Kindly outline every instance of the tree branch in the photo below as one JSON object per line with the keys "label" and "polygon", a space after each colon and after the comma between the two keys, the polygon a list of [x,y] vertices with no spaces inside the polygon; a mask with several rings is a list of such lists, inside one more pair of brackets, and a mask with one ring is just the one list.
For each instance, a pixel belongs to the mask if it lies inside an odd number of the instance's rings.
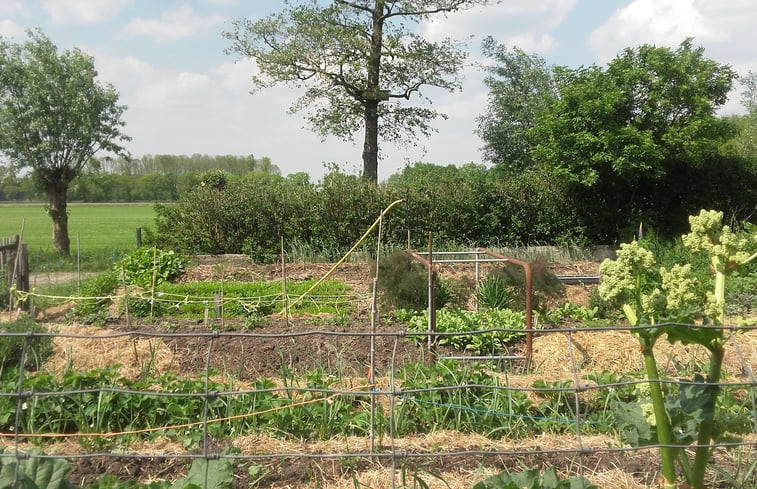
{"label": "tree branch", "polygon": [[371,13],[373,11],[368,7],[352,2],[345,0],[336,0],[336,3],[339,4],[348,6],[358,10],[360,10]]}

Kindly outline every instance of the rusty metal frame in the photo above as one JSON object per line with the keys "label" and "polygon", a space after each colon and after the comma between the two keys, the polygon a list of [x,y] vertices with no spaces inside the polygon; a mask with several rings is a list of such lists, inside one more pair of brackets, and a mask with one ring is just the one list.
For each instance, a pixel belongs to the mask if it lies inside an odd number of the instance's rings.
{"label": "rusty metal frame", "polygon": [[526,320],[526,352],[527,362],[530,364],[533,346],[533,293],[533,282],[532,271],[529,263],[524,261],[512,258],[489,250],[484,248],[478,248],[477,250],[495,258],[506,260],[511,263],[524,269],[525,280]]}
{"label": "rusty metal frame", "polygon": [[[533,280],[531,267],[529,263],[494,252],[485,248],[477,248],[473,253],[482,253],[497,259],[511,263],[524,269],[525,280],[526,308],[525,314],[526,350],[525,354],[527,365],[530,365],[533,347]],[[420,263],[428,270],[429,278],[428,307],[429,325],[428,347],[433,359],[434,353],[436,326],[436,280],[437,276],[433,259],[432,236],[429,232],[428,259],[411,249],[405,250],[412,258]]]}

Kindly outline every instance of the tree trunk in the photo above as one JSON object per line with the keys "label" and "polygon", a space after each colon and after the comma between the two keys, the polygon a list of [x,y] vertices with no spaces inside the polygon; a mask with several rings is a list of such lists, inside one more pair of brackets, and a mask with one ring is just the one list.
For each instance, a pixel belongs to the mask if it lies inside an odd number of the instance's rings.
{"label": "tree trunk", "polygon": [[67,196],[68,185],[60,181],[46,182],[46,190],[49,206],[49,214],[52,220],[53,242],[55,252],[62,255],[70,256],[70,241],[68,233]]}
{"label": "tree trunk", "polygon": [[363,179],[377,184],[378,178],[378,104],[385,99],[382,93],[380,84],[381,58],[383,46],[383,29],[385,0],[375,0],[372,12],[372,26],[370,52],[367,58],[367,85],[362,101],[364,112],[365,133],[364,137],[363,162]]}
{"label": "tree trunk", "polygon": [[365,101],[365,125],[364,146],[362,155],[363,159],[363,179],[377,184],[378,178],[378,101]]}

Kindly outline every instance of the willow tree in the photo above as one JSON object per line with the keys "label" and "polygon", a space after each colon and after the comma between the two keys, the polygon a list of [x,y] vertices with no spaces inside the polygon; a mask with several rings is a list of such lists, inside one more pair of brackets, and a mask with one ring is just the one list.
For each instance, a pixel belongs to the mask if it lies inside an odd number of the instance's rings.
{"label": "willow tree", "polygon": [[253,79],[257,90],[280,83],[307,87],[305,92],[291,107],[290,112],[308,109],[307,120],[320,136],[334,135],[350,142],[357,131],[364,130],[363,158],[363,178],[375,182],[378,176],[379,136],[386,141],[406,144],[419,135],[428,136],[433,130],[430,122],[444,115],[426,106],[404,104],[417,96],[428,101],[420,92],[423,87],[435,87],[451,91],[461,89],[459,74],[467,57],[462,44],[448,38],[435,42],[425,39],[410,28],[418,22],[480,4],[486,4],[486,0],[334,0],[326,4],[312,0],[286,1],[282,10],[259,20],[237,19],[225,36],[233,42],[229,52],[254,59],[261,73]]}
{"label": "willow tree", "polygon": [[119,129],[124,125],[121,119],[125,106],[118,104],[118,94],[112,86],[98,83],[93,58],[78,49],[58,53],[57,47],[39,30],[27,32],[29,39],[20,45],[0,37],[0,152],[6,155],[12,167],[18,170],[30,169],[34,179],[45,191],[48,201],[48,210],[53,226],[53,244],[56,252],[67,255],[71,252],[68,233],[67,194],[69,185],[90,158],[101,150],[126,155],[119,142],[129,140]]}

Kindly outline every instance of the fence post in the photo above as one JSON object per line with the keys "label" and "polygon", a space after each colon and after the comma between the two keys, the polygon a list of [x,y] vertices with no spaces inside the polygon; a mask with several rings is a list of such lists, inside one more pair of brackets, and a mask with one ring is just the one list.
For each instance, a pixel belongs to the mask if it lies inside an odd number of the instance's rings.
{"label": "fence post", "polygon": [[[7,265],[9,273],[8,280],[8,284],[20,291],[28,292],[30,279],[29,274],[28,253],[28,249],[26,244],[21,243],[19,235],[15,235],[12,239],[2,239],[0,253],[0,265]],[[26,302],[22,302],[18,305],[25,310],[29,310],[29,304]],[[13,308],[13,298],[11,295],[8,300],[11,311]]]}
{"label": "fence post", "polygon": [[[16,286],[18,290],[28,292],[30,287],[29,267],[28,258],[28,249],[27,244],[23,243],[19,246],[17,258],[17,279]],[[28,304],[24,303],[24,309],[28,308]]]}

